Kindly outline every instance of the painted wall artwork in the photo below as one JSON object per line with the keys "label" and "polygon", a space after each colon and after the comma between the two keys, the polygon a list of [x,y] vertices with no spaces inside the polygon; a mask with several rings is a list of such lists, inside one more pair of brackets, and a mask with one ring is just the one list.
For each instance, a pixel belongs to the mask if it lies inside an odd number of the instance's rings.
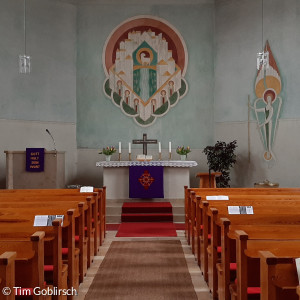
{"label": "painted wall artwork", "polygon": [[183,98],[187,92],[188,86],[184,76],[186,72],[188,61],[188,55],[185,43],[179,32],[170,24],[165,20],[151,16],[138,16],[125,21],[112,31],[105,44],[103,51],[103,67],[107,78],[104,83],[104,91],[106,96],[126,115],[134,119],[137,124],[144,127],[149,126],[154,123],[157,118],[163,116]]}
{"label": "painted wall artwork", "polygon": [[266,161],[270,161],[275,158],[273,148],[282,102],[280,95],[282,88],[281,77],[276,62],[274,58],[268,40],[265,46],[265,51],[269,51],[269,67],[264,69],[262,67],[258,70],[255,83],[255,92],[257,97],[252,108],[254,109],[260,135],[264,148],[264,158]]}

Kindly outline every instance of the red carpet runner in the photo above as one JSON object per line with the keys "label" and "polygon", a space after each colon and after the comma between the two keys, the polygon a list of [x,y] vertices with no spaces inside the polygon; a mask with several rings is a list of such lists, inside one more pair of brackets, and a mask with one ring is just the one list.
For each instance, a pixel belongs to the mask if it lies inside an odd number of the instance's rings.
{"label": "red carpet runner", "polygon": [[168,202],[135,202],[137,203],[129,202],[123,203],[121,219],[122,223],[119,228],[118,232],[116,236],[119,237],[160,237],[177,236],[175,227],[173,223],[172,205]]}

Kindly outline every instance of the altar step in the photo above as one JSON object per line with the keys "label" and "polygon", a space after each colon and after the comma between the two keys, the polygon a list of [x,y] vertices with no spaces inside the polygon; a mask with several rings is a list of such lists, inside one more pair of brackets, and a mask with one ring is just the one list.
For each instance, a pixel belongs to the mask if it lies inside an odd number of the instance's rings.
{"label": "altar step", "polygon": [[121,220],[123,222],[173,222],[172,205],[168,202],[137,202],[131,203],[133,202],[125,202],[122,207],[122,211]]}
{"label": "altar step", "polygon": [[173,214],[171,213],[136,213],[134,214],[122,214],[121,219],[122,222],[173,222]]}
{"label": "altar step", "polygon": [[122,207],[122,214],[146,213],[152,214],[157,213],[171,213],[172,215],[172,205],[168,202],[125,202]]}
{"label": "altar step", "polygon": [[[123,202],[124,203],[128,202],[131,203],[139,201],[135,199],[119,199],[111,200],[113,199],[108,199],[106,203],[106,222],[109,224],[117,224],[121,223],[121,218]],[[173,222],[176,223],[180,223],[178,224],[184,223],[184,200],[182,199],[166,199],[156,200],[155,198],[155,200],[151,202],[156,202],[158,203],[167,201],[171,203],[172,207],[173,217]],[[139,202],[143,202],[146,200],[142,200]]]}

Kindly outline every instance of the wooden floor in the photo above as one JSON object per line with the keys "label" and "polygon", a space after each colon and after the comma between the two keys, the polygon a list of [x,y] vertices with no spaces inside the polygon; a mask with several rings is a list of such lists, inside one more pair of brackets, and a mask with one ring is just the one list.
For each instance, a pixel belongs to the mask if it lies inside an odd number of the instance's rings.
{"label": "wooden floor", "polygon": [[83,283],[80,284],[78,297],[76,297],[76,300],[83,300],[86,294],[101,263],[104,258],[107,251],[112,241],[132,241],[143,240],[176,239],[180,240],[185,254],[185,256],[194,287],[197,294],[199,300],[211,300],[212,297],[208,290],[207,285],[204,281],[200,270],[195,260],[194,255],[191,254],[190,246],[188,246],[186,240],[184,236],[184,231],[179,230],[177,233],[178,237],[172,238],[171,237],[165,238],[121,238],[115,237],[117,231],[108,231],[105,240],[104,245],[101,246],[98,256],[95,256],[94,261],[85,278]]}

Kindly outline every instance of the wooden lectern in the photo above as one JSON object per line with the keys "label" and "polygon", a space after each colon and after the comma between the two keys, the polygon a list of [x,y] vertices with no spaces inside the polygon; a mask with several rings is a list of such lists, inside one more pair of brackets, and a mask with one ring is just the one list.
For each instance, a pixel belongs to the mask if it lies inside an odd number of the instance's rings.
{"label": "wooden lectern", "polygon": [[200,177],[199,188],[216,188],[216,177],[218,177],[223,173],[219,172],[211,172],[210,174],[208,173],[198,173],[197,172],[196,177]]}
{"label": "wooden lectern", "polygon": [[65,151],[48,151],[44,150],[44,172],[26,172],[26,151],[4,151],[6,154],[6,189],[28,189],[65,188]]}

